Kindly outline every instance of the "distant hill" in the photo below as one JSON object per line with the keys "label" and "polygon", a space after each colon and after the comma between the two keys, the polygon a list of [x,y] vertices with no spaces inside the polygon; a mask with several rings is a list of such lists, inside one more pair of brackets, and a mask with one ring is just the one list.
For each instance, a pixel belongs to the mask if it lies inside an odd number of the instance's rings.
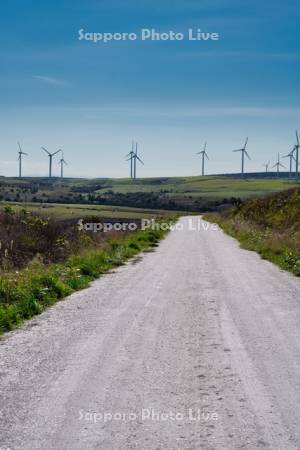
{"label": "distant hill", "polygon": [[137,180],[100,178],[94,179],[67,178],[62,180],[58,178],[21,178],[0,178],[0,202],[22,202],[80,204],[97,204],[149,208],[156,208],[173,210],[200,211],[215,210],[239,203],[241,200],[287,189],[297,185],[294,181],[289,179],[286,175],[278,177],[274,174],[259,174],[248,174],[243,179],[238,175],[220,175],[200,177],[170,177],[142,178]]}

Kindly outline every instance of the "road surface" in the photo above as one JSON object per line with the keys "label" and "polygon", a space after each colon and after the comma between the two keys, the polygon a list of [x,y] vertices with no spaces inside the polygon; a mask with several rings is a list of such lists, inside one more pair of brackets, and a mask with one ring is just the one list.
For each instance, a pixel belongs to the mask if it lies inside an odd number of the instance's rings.
{"label": "road surface", "polygon": [[[94,282],[89,289],[74,294],[0,340],[0,449],[50,450],[117,449],[153,450],[158,449],[300,449],[300,280],[259,258],[258,254],[241,250],[237,242],[219,230],[202,223],[195,217],[180,219],[182,228],[171,232],[155,251],[146,254]],[[195,231],[196,222],[201,226]]]}

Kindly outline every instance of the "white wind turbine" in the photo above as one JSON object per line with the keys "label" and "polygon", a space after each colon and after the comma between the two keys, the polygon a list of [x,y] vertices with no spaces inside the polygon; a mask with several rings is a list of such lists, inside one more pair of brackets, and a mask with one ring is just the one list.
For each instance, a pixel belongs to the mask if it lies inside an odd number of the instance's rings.
{"label": "white wind turbine", "polygon": [[53,156],[60,152],[62,150],[60,149],[52,153],[49,152],[46,148],[42,147],[41,147],[47,154],[49,158],[49,178],[53,177],[52,176],[52,164]]}
{"label": "white wind turbine", "polygon": [[241,176],[245,175],[244,174],[245,160],[245,154],[250,161],[251,159],[246,149],[246,148],[248,141],[248,137],[247,137],[243,148],[235,150],[232,151],[235,152],[241,152],[242,155],[241,160]]}
{"label": "white wind turbine", "polygon": [[206,157],[209,161],[209,158],[206,151],[207,146],[207,142],[205,142],[204,147],[205,148],[201,151],[196,153],[198,155],[202,155],[202,176],[206,175],[205,174],[205,159]]}
{"label": "white wind turbine", "polygon": [[28,153],[23,152],[21,146],[19,142],[18,141],[19,153],[18,151],[19,157],[18,156],[19,164],[19,176],[21,179],[22,175],[22,157],[23,155],[28,156]]}

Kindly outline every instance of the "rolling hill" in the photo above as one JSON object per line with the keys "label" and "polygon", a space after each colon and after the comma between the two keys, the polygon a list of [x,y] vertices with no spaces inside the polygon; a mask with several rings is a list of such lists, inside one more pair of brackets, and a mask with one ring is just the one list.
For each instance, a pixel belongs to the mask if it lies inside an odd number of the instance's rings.
{"label": "rolling hill", "polygon": [[244,199],[265,195],[269,193],[285,190],[296,186],[295,182],[285,177],[268,176],[253,174],[242,179],[238,176],[175,177],[151,178],[132,180],[128,179],[70,179],[26,178],[22,179],[1,177],[0,182],[0,201],[5,202],[80,204],[110,205],[154,209],[193,211],[217,210],[224,207],[238,203]]}

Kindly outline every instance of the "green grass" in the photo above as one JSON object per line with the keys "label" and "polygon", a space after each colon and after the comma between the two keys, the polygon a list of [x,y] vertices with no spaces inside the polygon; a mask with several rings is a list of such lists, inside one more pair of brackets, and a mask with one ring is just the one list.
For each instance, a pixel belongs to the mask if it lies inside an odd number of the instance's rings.
{"label": "green grass", "polygon": [[[29,212],[36,212],[55,217],[56,219],[63,220],[80,218],[92,216],[93,217],[98,217],[102,219],[112,219],[116,218],[121,219],[139,219],[143,218],[147,219],[160,216],[161,217],[170,216],[170,211],[155,209],[148,209],[125,207],[120,206],[100,205],[65,204],[45,203],[42,204],[38,203],[20,203],[10,202],[4,204],[9,204],[15,212],[21,211],[25,208]],[[174,210],[173,214],[180,213],[175,211]]]}
{"label": "green grass", "polygon": [[16,327],[24,321],[43,311],[57,301],[77,290],[87,287],[91,281],[115,267],[120,265],[143,250],[156,246],[158,242],[166,232],[161,230],[146,230],[137,232],[115,239],[111,239],[100,248],[89,249],[77,255],[72,256],[63,263],[46,266],[39,262],[33,263],[21,271],[16,271],[0,275],[0,334]]}
{"label": "green grass", "polygon": [[28,178],[20,180],[16,178],[0,178],[0,203],[25,204],[35,212],[37,208],[52,208],[52,212],[61,219],[79,218],[83,215],[94,215],[99,213],[104,218],[112,218],[116,217],[122,219],[143,217],[147,218],[153,214],[164,215],[166,210],[177,212],[185,211],[191,213],[196,212],[215,211],[238,203],[240,199],[244,200],[292,188],[298,185],[284,174],[279,177],[269,174],[252,174],[242,179],[239,175],[232,175],[181,177],[168,177],[146,178],[131,180],[127,178],[117,179],[66,179]]}
{"label": "green grass", "polygon": [[154,192],[158,193],[162,190],[168,191],[172,195],[178,196],[185,194],[215,198],[232,197],[237,197],[244,198],[266,194],[266,193],[279,191],[296,186],[295,182],[282,178],[267,179],[247,178],[243,179],[218,176],[207,176],[203,177],[188,177],[166,178],[158,178],[140,179],[133,183],[127,179],[120,179],[106,180],[107,186],[95,191],[99,193],[105,193],[111,190],[114,192],[124,193],[145,192]]}
{"label": "green grass", "polygon": [[238,239],[241,244],[242,248],[258,252],[263,258],[269,260],[282,268],[291,272],[297,276],[300,276],[300,188],[291,190],[248,201],[240,206],[218,214],[214,213],[205,215],[205,219],[218,223],[223,229],[227,233]]}
{"label": "green grass", "polygon": [[24,188],[32,183],[37,183],[41,191],[47,196],[69,193],[74,188],[78,189],[81,188],[83,192],[105,193],[111,191],[119,193],[152,192],[157,193],[161,191],[167,191],[172,194],[189,194],[205,196],[214,198],[235,196],[245,198],[278,191],[296,186],[295,182],[291,181],[287,178],[263,178],[258,175],[243,179],[236,175],[236,177],[219,175],[217,176],[170,177],[142,178],[134,181],[127,178],[113,179],[106,178],[92,179],[65,179],[62,181],[59,179],[54,179],[50,182],[45,178],[30,178],[20,180],[16,178],[0,178],[2,187]]}

